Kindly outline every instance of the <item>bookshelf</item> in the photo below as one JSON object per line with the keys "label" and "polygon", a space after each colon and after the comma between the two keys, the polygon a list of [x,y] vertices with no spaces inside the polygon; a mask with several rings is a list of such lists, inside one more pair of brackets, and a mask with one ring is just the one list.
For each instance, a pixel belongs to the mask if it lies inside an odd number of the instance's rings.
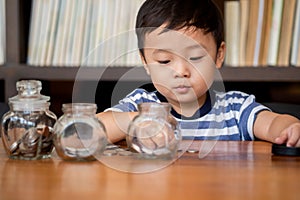
{"label": "bookshelf", "polygon": [[[54,66],[48,67],[34,67],[26,64],[31,6],[32,0],[6,0],[6,63],[0,67],[0,88],[4,88],[0,95],[5,102],[16,93],[15,86],[16,81],[23,79],[38,79],[46,82],[50,85],[56,82],[68,82],[69,90],[72,91],[72,84],[77,76],[78,68],[72,67],[58,67]],[[300,102],[300,67],[282,67],[278,66],[274,67],[269,66],[265,67],[253,67],[249,66],[241,67],[235,67],[225,66],[220,70],[226,89],[235,89],[234,85],[243,85],[245,88],[236,88],[248,92],[249,87],[255,95],[261,88],[261,84],[265,85],[264,89],[269,91],[264,91],[265,95],[269,93],[274,94],[278,88],[278,84],[282,88],[286,88],[284,93],[271,96],[266,101],[280,101],[288,103],[296,103]],[[80,81],[99,81],[98,75],[101,74],[101,81],[114,82],[118,81],[126,72],[133,69],[133,67],[116,67],[111,68],[91,67],[86,67],[79,77]],[[133,74],[125,78],[125,81],[132,82],[140,82],[150,80],[142,67],[136,67]],[[58,104],[64,101],[64,97],[60,96],[51,88],[46,88],[46,94],[51,96],[52,104]],[[222,10],[224,0],[214,0],[219,4]],[[60,105],[52,105],[55,106],[54,112],[60,112]],[[69,95],[67,100],[70,100],[71,91],[65,96]],[[103,104],[108,105],[109,101]],[[288,96],[285,92],[289,92]],[[266,99],[261,99],[263,102]]]}

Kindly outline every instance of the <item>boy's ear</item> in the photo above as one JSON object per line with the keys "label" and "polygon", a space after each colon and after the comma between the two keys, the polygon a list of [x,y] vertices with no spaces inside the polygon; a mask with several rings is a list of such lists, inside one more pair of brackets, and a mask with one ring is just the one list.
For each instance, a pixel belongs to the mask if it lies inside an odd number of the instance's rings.
{"label": "boy's ear", "polygon": [[139,53],[141,60],[143,64],[144,68],[145,69],[147,74],[150,75],[149,69],[146,61],[144,56],[140,53]]}
{"label": "boy's ear", "polygon": [[225,58],[226,50],[226,45],[224,41],[223,41],[217,51],[216,64],[216,66],[219,70],[222,66]]}

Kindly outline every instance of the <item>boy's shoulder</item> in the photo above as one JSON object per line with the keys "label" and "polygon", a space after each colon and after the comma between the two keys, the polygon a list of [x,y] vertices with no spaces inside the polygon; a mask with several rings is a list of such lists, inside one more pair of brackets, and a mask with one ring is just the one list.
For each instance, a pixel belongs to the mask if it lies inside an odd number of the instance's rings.
{"label": "boy's shoulder", "polygon": [[255,102],[256,100],[255,96],[251,94],[246,93],[241,91],[231,90],[233,91],[221,92],[214,92],[213,96],[211,96],[215,101],[215,103],[222,105],[236,104],[240,104],[240,105],[246,102]]}
{"label": "boy's shoulder", "polygon": [[137,96],[143,96],[147,95],[145,96],[149,95],[151,96],[155,95],[155,91],[148,91],[145,89],[141,88],[137,88],[135,89],[130,93],[126,96],[128,97]]}
{"label": "boy's shoulder", "polygon": [[258,111],[266,108],[256,101],[256,99],[254,95],[239,91],[228,91],[226,92],[216,92],[214,98],[215,98],[213,102],[213,108],[220,110],[218,111],[222,110],[227,113],[228,112],[234,111],[239,112],[243,112],[246,110],[250,113],[254,108]]}
{"label": "boy's shoulder", "polygon": [[158,101],[157,92],[155,91],[147,91],[146,89],[140,88],[138,88],[134,90],[125,97],[128,98],[136,102],[137,101],[141,103],[142,102],[153,101],[157,102]]}

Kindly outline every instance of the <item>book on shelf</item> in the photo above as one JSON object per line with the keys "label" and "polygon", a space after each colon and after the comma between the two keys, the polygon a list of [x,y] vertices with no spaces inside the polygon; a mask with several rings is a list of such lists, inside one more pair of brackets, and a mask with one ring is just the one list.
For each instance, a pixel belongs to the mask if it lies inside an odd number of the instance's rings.
{"label": "book on shelf", "polygon": [[77,18],[76,11],[77,13],[78,0],[71,0],[72,2],[70,5],[70,15],[68,27],[66,34],[65,41],[66,39],[65,48],[65,54],[61,61],[66,66],[72,66],[73,62],[72,61],[72,53],[75,46],[74,45],[75,40],[81,40],[78,38],[75,39],[75,28],[77,23]]}
{"label": "book on shelf", "polygon": [[246,50],[247,32],[248,28],[249,12],[249,0],[240,0],[240,29],[239,27],[240,32],[239,37],[239,66],[245,66],[246,54]]}
{"label": "book on shelf", "polygon": [[282,22],[283,1],[284,0],[273,0],[273,4],[272,21],[271,28],[270,33],[271,31],[270,38],[268,51],[268,55],[267,64],[271,66],[276,66],[277,64],[278,51],[280,38],[280,30]]}
{"label": "book on shelf", "polygon": [[113,64],[117,51],[115,44],[116,34],[117,34],[116,29],[117,31],[116,26],[118,26],[120,21],[122,21],[123,20],[118,17],[119,11],[119,5],[117,4],[117,0],[112,1],[110,0],[104,0],[105,2],[105,7],[102,7],[102,11],[106,10],[102,26],[104,27],[100,27],[103,29],[102,34],[102,39],[101,48],[99,48],[100,52],[99,50],[100,55],[96,61],[96,65],[101,66],[107,67],[108,66],[114,66]]}
{"label": "book on shelf", "polygon": [[252,66],[257,66],[260,64],[259,61],[259,57],[261,53],[262,36],[264,33],[264,27],[265,15],[265,11],[266,3],[264,3],[268,0],[259,0],[258,3],[259,4],[258,7],[257,26],[257,28],[255,40],[254,52]]}
{"label": "book on shelf", "polygon": [[248,66],[252,66],[254,63],[254,56],[256,48],[256,42],[258,30],[259,10],[260,3],[258,2],[261,0],[251,0],[251,2],[249,5],[249,16],[247,36],[246,47],[246,54],[245,65]]}
{"label": "book on shelf", "polygon": [[61,0],[61,6],[59,12],[59,16],[57,26],[57,31],[55,41],[54,52],[52,61],[52,65],[57,66],[69,66],[69,64],[65,61],[67,61],[67,57],[70,53],[69,52],[70,50],[68,49],[71,44],[70,44],[72,36],[75,33],[72,33],[72,19],[73,13],[72,15],[75,5],[75,1],[71,0]]}
{"label": "book on shelf", "polygon": [[241,57],[239,56],[240,50],[240,45],[239,41],[240,35],[240,2],[238,1],[225,1],[224,4],[224,9],[225,31],[225,38],[227,46],[227,50],[225,60],[226,65],[233,66],[239,66],[240,64],[239,58]]}
{"label": "book on shelf", "polygon": [[271,30],[272,20],[273,2],[273,0],[265,0],[264,5],[264,13],[261,38],[260,52],[259,59],[259,66],[266,66],[268,65],[267,61],[269,49],[270,39]]}
{"label": "book on shelf", "polygon": [[295,13],[294,23],[293,32],[293,37],[291,47],[291,59],[290,61],[292,66],[295,66],[300,67],[300,1],[298,0],[297,3]]}
{"label": "book on shelf", "polygon": [[42,20],[41,18],[42,23],[43,31],[40,31],[39,38],[39,43],[38,47],[36,63],[35,64],[39,66],[44,66],[46,62],[48,52],[49,48],[49,43],[52,33],[52,22],[54,19],[53,17],[58,8],[58,1],[54,0],[43,0],[45,1],[41,1],[42,5]]}
{"label": "book on shelf", "polygon": [[52,15],[52,19],[49,25],[50,27],[50,31],[48,40],[47,51],[46,55],[44,59],[44,65],[47,66],[51,65],[53,57],[54,49],[55,37],[56,39],[57,22],[59,14],[60,2],[60,0],[52,0],[53,2],[53,8],[51,13],[50,14],[51,17]]}
{"label": "book on shelf", "polygon": [[86,20],[88,8],[88,4],[85,2],[81,0],[76,0],[76,7],[75,18],[73,43],[73,48],[72,53],[70,59],[70,64],[73,66],[80,66],[81,62],[82,51],[83,47],[83,43],[84,35],[85,31],[84,31]]}
{"label": "book on shelf", "polygon": [[71,28],[72,22],[72,14],[74,7],[75,1],[73,0],[65,0],[66,2],[66,6],[64,11],[63,12],[63,24],[62,31],[59,33],[61,34],[60,36],[61,38],[59,43],[56,43],[56,45],[60,46],[60,53],[58,54],[57,65],[60,66],[68,66],[68,64],[66,62],[66,58],[69,50],[68,49],[69,42],[72,36],[72,26]]}
{"label": "book on shelf", "polygon": [[[60,57],[62,53],[63,39],[64,29],[67,19],[67,10],[68,5],[66,4],[70,1],[67,1],[63,0],[65,1],[60,1],[60,7],[59,9],[57,22],[56,29],[56,33],[54,41],[52,61],[51,60],[51,65],[58,66],[60,65]],[[36,0],[34,1],[38,1],[40,0]]]}
{"label": "book on shelf", "polygon": [[94,41],[95,39],[94,45],[93,43],[95,49],[93,53],[93,58],[92,63],[88,65],[91,66],[102,66],[100,67],[106,66],[106,55],[110,55],[110,50],[114,48],[112,45],[107,45],[107,41],[113,32],[113,26],[115,25],[113,22],[114,19],[112,18],[114,13],[117,13],[117,10],[115,2],[117,0],[111,1],[107,0],[103,0],[99,3],[98,7],[98,11],[95,19],[96,25],[95,34]]}
{"label": "book on shelf", "polygon": [[32,3],[31,15],[30,20],[31,18],[30,24],[28,48],[27,57],[27,63],[30,65],[35,65],[37,62],[37,52],[38,48],[39,36],[40,31],[42,31],[41,27],[41,23],[42,7],[42,2],[38,0],[34,0]]}
{"label": "book on shelf", "polygon": [[[127,64],[127,52],[128,54],[127,43],[128,38],[127,36],[130,31],[129,29],[131,20],[124,20],[123,23],[116,23],[115,25],[116,33],[120,33],[114,37],[116,37],[115,44],[116,55],[117,55],[115,59],[114,60],[113,65],[118,66],[126,66]],[[117,16],[121,19],[130,19],[131,10],[127,8],[131,8],[131,4],[135,2],[131,1],[117,0],[116,4],[120,5],[119,6],[119,16]],[[115,22],[119,22],[117,21],[119,20],[116,15],[115,16]]]}
{"label": "book on shelf", "polygon": [[90,26],[85,28],[90,29],[88,35],[85,37],[87,37],[85,53],[86,53],[85,56],[86,62],[83,64],[89,66],[94,66],[97,52],[96,54],[97,41],[96,43],[97,29],[104,23],[104,19],[100,17],[102,16],[100,15],[106,15],[102,12],[101,11],[101,7],[105,7],[104,2],[105,1],[91,0],[90,4],[91,8],[90,12],[91,12],[89,21],[90,25]]}
{"label": "book on shelf", "polygon": [[85,15],[84,28],[82,38],[82,46],[80,58],[81,59],[77,60],[80,64],[81,65],[87,65],[88,60],[88,53],[90,52],[89,50],[90,36],[91,28],[92,30],[91,24],[93,12],[93,0],[87,0],[85,1],[86,7],[86,13],[83,15]]}
{"label": "book on shelf", "polygon": [[278,56],[277,65],[282,66],[289,66],[292,37],[293,28],[294,16],[296,1],[297,0],[285,0],[284,2],[282,18],[282,23],[280,31],[279,47],[278,52]]}
{"label": "book on shelf", "polygon": [[6,31],[5,26],[5,0],[0,0],[0,65],[4,64],[5,62],[5,29]]}
{"label": "book on shelf", "polygon": [[39,15],[41,23],[41,24],[40,28],[43,29],[43,31],[41,31],[40,30],[37,36],[36,49],[35,59],[34,57],[35,63],[33,64],[41,66],[40,65],[41,61],[41,54],[43,50],[44,47],[43,47],[45,40],[46,33],[49,31],[44,31],[46,29],[48,29],[47,19],[48,15],[49,7],[49,0],[45,0],[47,1],[41,1],[40,11]]}
{"label": "book on shelf", "polygon": [[[127,46],[128,50],[126,61],[127,66],[142,66],[142,64],[139,55],[137,43],[137,39],[134,34],[129,34],[128,42]],[[129,29],[127,30],[134,31],[135,23],[135,21],[139,8],[141,5],[145,0],[135,0],[131,3],[130,10],[130,18]]]}

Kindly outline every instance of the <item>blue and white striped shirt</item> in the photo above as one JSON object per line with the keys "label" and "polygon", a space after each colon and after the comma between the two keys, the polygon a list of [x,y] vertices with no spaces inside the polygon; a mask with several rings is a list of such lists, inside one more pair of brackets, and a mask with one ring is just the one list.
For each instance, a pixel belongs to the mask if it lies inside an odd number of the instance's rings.
{"label": "blue and white striped shirt", "polygon": [[[239,91],[219,92],[212,91],[207,95],[208,97],[204,105],[191,117],[184,117],[172,110],[171,113],[175,118],[178,121],[181,132],[184,139],[216,140],[254,140],[253,128],[254,122],[258,113],[263,110],[269,110],[268,108],[256,102],[254,96]],[[121,112],[128,112],[137,111],[138,104],[145,102],[166,102],[166,100],[158,91],[149,92],[143,89],[137,89],[118,102],[120,103],[106,110]]]}

